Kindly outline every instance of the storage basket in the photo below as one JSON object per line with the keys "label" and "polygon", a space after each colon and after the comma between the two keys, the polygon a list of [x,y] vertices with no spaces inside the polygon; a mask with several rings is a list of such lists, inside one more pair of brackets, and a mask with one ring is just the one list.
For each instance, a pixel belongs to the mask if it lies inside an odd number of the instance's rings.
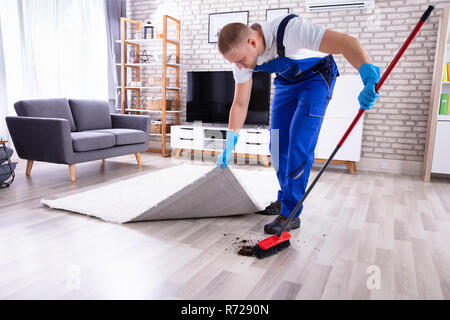
{"label": "storage basket", "polygon": [[[152,98],[147,100],[147,109],[150,110],[162,110],[163,103],[163,99],[154,99]],[[172,101],[166,99],[166,110],[171,110]]]}
{"label": "storage basket", "polygon": [[[162,134],[162,125],[161,121],[151,121],[151,125],[150,132],[153,133]],[[167,123],[166,124],[166,133],[170,133],[170,128],[171,124]]]}

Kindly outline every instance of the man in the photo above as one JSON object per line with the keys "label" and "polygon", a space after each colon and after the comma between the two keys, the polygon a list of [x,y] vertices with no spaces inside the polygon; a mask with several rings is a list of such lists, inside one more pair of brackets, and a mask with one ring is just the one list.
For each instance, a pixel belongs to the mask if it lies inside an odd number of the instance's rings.
{"label": "man", "polygon": [[[252,85],[252,72],[258,71],[275,72],[277,76],[274,81],[275,86],[271,112],[271,138],[269,148],[274,162],[277,158],[279,163],[274,163],[280,187],[276,202],[271,203],[261,214],[277,214],[276,218],[264,227],[265,232],[271,234],[278,233],[305,192],[312,165],[314,161],[314,151],[328,103],[332,96],[336,78],[340,74],[331,54],[343,54],[349,63],[359,71],[364,87],[358,98],[361,108],[371,109],[379,95],[374,88],[380,77],[380,69],[372,64],[369,57],[356,38],[346,34],[340,33],[310,22],[300,16],[292,15],[279,17],[268,23],[253,24],[250,28],[244,24],[232,23],[223,27],[218,37],[218,49],[226,60],[233,64],[233,72],[235,80],[235,93],[229,116],[229,123],[224,151],[218,157],[217,164],[223,168],[228,164],[246,118]],[[302,48],[329,54],[324,57],[311,57],[303,59],[294,59]],[[299,216],[303,209],[302,205],[285,230],[300,228],[300,220]],[[278,156],[272,154],[272,144],[274,138],[278,139]]]}

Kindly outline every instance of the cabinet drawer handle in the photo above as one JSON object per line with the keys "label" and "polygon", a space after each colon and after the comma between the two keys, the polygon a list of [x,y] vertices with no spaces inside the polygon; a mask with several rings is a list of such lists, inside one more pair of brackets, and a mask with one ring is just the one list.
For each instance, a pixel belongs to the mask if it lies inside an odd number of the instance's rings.
{"label": "cabinet drawer handle", "polygon": [[247,133],[253,133],[258,134],[262,134],[262,132],[254,131],[247,131]]}
{"label": "cabinet drawer handle", "polygon": [[180,137],[181,140],[187,140],[192,141],[195,139],[191,138],[184,138]]}
{"label": "cabinet drawer handle", "polygon": [[195,128],[186,128],[182,127],[179,129],[184,130],[192,130]]}
{"label": "cabinet drawer handle", "polygon": [[261,145],[261,143],[245,142],[247,143],[245,144],[252,145]]}

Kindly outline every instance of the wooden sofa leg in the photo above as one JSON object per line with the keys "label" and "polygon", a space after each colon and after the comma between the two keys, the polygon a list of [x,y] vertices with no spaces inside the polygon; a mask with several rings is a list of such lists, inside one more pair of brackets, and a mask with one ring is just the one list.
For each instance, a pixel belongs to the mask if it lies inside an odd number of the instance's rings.
{"label": "wooden sofa leg", "polygon": [[140,153],[135,153],[136,158],[138,165],[138,166],[142,166],[141,160],[141,156]]}
{"label": "wooden sofa leg", "polygon": [[76,181],[76,177],[75,164],[71,164],[70,166],[69,164],[69,170],[70,178],[71,182],[75,182]]}
{"label": "wooden sofa leg", "polygon": [[34,161],[35,160],[27,160],[26,171],[26,176],[30,176],[32,168]]}

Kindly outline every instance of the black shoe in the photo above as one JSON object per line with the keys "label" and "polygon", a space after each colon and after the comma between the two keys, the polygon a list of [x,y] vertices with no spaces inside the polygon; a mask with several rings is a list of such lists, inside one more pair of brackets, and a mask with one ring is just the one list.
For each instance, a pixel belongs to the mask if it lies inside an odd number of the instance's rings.
{"label": "black shoe", "polygon": [[[283,226],[287,219],[288,218],[281,215],[278,215],[272,222],[265,225],[264,228],[265,233],[272,234],[276,234],[280,232]],[[301,222],[299,217],[295,218],[292,218],[284,231],[288,231],[292,229],[296,229],[300,227]]]}
{"label": "black shoe", "polygon": [[274,201],[276,202],[271,202],[271,204],[265,208],[266,209],[261,211],[255,212],[262,215],[279,215],[281,212],[281,203],[278,201]]}

